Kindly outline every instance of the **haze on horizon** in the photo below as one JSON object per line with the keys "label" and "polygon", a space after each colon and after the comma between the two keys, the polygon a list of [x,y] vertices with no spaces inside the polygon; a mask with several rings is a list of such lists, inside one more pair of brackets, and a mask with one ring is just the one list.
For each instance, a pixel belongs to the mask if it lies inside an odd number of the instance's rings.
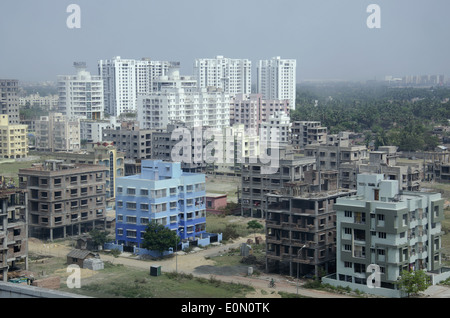
{"label": "haze on horizon", "polygon": [[[191,75],[194,58],[213,58],[218,55],[233,58],[247,58],[252,61],[254,76],[258,60],[278,56],[297,59],[297,82],[308,80],[356,80],[383,79],[387,74],[399,77],[407,75],[439,74],[450,75],[448,32],[450,28],[450,2],[446,0],[423,1],[418,0],[229,0],[221,2],[212,0],[171,0],[161,1],[139,0],[122,1],[112,0],[22,0],[18,1],[1,1],[0,6],[0,78],[13,78],[22,81],[55,81],[58,75],[74,74],[73,61],[85,61],[90,72],[97,75],[97,60],[116,57],[140,59],[145,56],[155,60],[180,61],[182,75]],[[65,10],[73,2],[81,7],[81,29],[69,29],[65,23],[69,15]],[[365,22],[370,14],[366,12],[367,6],[373,3],[381,7],[381,29],[370,29]]]}

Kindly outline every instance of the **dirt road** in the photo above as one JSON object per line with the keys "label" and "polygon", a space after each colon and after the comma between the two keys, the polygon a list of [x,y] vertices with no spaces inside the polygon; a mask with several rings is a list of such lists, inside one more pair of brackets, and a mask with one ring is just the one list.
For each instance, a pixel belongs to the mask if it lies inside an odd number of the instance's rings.
{"label": "dirt road", "polygon": [[[239,238],[232,243],[213,246],[203,249],[198,249],[189,253],[180,252],[176,256],[169,259],[155,261],[141,260],[127,253],[122,254],[116,258],[110,255],[101,254],[101,259],[126,266],[142,269],[149,270],[151,265],[160,266],[163,272],[171,272],[176,271],[201,277],[209,278],[212,276],[216,279],[227,282],[242,283],[254,287],[256,291],[246,297],[261,298],[265,297],[270,298],[282,297],[277,292],[297,293],[297,284],[295,279],[289,278],[274,274],[248,275],[248,266],[236,266],[220,267],[214,266],[215,262],[208,258],[225,253],[230,249],[240,247],[242,243],[247,242],[247,238]],[[37,254],[54,256],[59,257],[65,257],[71,249],[71,246],[55,243],[45,244],[38,240],[34,239],[29,239],[29,251]],[[317,298],[352,298],[349,296],[302,288],[301,289],[301,281],[298,290],[298,294],[308,297]],[[269,281],[273,278],[276,284],[275,288],[269,288]]]}

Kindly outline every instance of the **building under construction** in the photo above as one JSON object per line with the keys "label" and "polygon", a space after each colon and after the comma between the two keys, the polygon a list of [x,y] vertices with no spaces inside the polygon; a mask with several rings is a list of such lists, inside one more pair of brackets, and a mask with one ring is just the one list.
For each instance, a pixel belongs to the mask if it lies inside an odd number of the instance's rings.
{"label": "building under construction", "polygon": [[309,275],[319,277],[323,274],[335,272],[336,248],[336,214],[333,206],[337,198],[354,194],[356,190],[342,189],[337,188],[337,171],[316,172],[309,176],[308,181],[299,181],[285,184],[280,190],[266,195],[267,208],[266,221],[266,271],[271,272],[277,272],[291,276],[302,275]]}
{"label": "building under construction", "polygon": [[0,279],[6,282],[8,279],[8,271],[14,270],[19,263],[23,263],[22,269],[28,270],[28,244],[27,221],[27,191],[22,189],[15,188],[14,184],[6,184],[4,178],[0,177],[1,182],[0,187]]}

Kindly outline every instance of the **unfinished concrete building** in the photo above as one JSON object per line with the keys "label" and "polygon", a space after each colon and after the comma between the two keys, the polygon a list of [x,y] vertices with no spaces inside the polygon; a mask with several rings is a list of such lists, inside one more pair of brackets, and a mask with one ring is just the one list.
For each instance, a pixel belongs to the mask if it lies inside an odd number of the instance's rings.
{"label": "unfinished concrete building", "polygon": [[333,206],[337,198],[354,194],[355,190],[338,189],[335,180],[338,172],[332,170],[323,176],[322,181],[329,178],[330,182],[323,182],[321,189],[304,181],[287,183],[276,193],[266,194],[267,207],[266,222],[266,271],[271,272],[276,272],[293,276],[297,274],[301,276],[308,275],[318,277],[335,271],[336,249],[336,214]]}
{"label": "unfinished concrete building", "polygon": [[25,264],[20,268],[28,271],[28,242],[27,219],[27,191],[16,188],[7,186],[3,181],[0,188],[0,277],[5,283],[8,279],[8,271],[13,270],[20,263]]}
{"label": "unfinished concrete building", "polygon": [[291,129],[291,141],[292,145],[296,148],[302,148],[307,145],[314,144],[325,144],[327,141],[327,128],[322,126],[320,121],[293,121]]}
{"label": "unfinished concrete building", "polygon": [[423,160],[424,168],[424,179],[427,181],[433,181],[437,182],[450,183],[450,153],[448,149],[437,151],[431,152],[427,152],[423,154],[424,156]]}
{"label": "unfinished concrete building", "polygon": [[125,122],[122,122],[120,127],[116,127],[116,129],[103,129],[103,140],[112,141],[119,152],[123,152],[125,154],[125,158],[130,159],[152,159],[152,134],[153,130],[145,129],[140,129],[138,122],[132,121]]}
{"label": "unfinished concrete building", "polygon": [[30,236],[49,239],[64,238],[68,235],[75,235],[90,231],[98,225],[106,229],[106,177],[107,167],[99,165],[77,164],[64,164],[62,160],[48,160],[42,165],[19,170],[19,180],[21,189],[27,189],[29,193],[28,206]]}
{"label": "unfinished concrete building", "polygon": [[369,152],[369,161],[358,165],[357,170],[353,172],[357,174],[362,173],[372,173],[383,174],[386,180],[398,180],[399,190],[412,191],[419,191],[422,171],[420,164],[401,164],[397,162],[398,155],[396,146],[382,146],[376,151]]}
{"label": "unfinished concrete building", "polygon": [[281,189],[287,184],[291,182],[304,180],[306,172],[314,170],[316,161],[314,157],[299,157],[295,155],[289,147],[284,147],[280,149],[278,166],[275,173],[263,173],[262,167],[265,165],[253,158],[245,158],[245,162],[242,164],[241,181],[241,215],[253,217],[265,218],[266,194]]}

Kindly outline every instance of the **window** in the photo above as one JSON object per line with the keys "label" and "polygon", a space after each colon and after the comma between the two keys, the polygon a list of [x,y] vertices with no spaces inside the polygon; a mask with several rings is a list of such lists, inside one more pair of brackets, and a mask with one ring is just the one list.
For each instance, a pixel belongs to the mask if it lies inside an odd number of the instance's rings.
{"label": "window", "polygon": [[140,209],[144,211],[148,211],[149,209],[149,204],[147,203],[140,203]]}
{"label": "window", "polygon": [[126,204],[126,208],[129,209],[136,209],[136,202],[127,202]]}
{"label": "window", "polygon": [[126,236],[132,238],[136,238],[137,236],[136,237],[137,233],[136,230],[127,230],[126,232]]}
{"label": "window", "polygon": [[384,232],[379,232],[378,235],[378,237],[382,239],[386,239],[386,233]]}
{"label": "window", "polygon": [[131,224],[136,224],[137,218],[134,216],[126,216],[126,223]]}
{"label": "window", "polygon": [[140,195],[144,196],[148,196],[149,192],[148,189],[140,189]]}
{"label": "window", "polygon": [[352,217],[352,211],[345,211],[344,213],[345,217]]}
{"label": "window", "polygon": [[136,191],[136,189],[134,188],[127,188],[127,194],[130,195],[135,195]]}

